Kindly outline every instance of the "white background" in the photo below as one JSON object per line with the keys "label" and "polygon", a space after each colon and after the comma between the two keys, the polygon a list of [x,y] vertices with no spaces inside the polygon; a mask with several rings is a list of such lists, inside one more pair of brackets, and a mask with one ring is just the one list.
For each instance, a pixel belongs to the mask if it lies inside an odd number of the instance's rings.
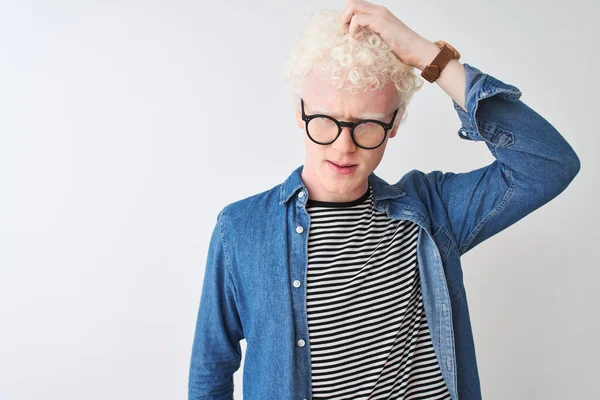
{"label": "white background", "polygon": [[[296,126],[287,84],[282,78],[287,51],[309,15],[321,8],[342,9],[344,1],[75,1],[19,1],[0,1],[0,399],[186,399],[189,359],[209,240],[219,210],[226,204],[276,186],[304,161],[303,131]],[[431,40],[445,40],[458,48],[464,61],[522,90],[522,100],[553,124],[575,149],[582,162],[581,172],[562,195],[462,257],[469,302],[484,399],[600,399],[597,374],[600,355],[598,227],[599,76],[597,1],[543,2],[528,0],[494,1],[380,2],[419,34]],[[484,143],[461,140],[456,133],[461,124],[448,96],[438,85],[426,82],[407,109],[408,119],[390,143],[376,174],[392,183],[412,169],[461,172],[478,168],[494,161]],[[241,400],[243,364],[235,376],[235,397]]]}

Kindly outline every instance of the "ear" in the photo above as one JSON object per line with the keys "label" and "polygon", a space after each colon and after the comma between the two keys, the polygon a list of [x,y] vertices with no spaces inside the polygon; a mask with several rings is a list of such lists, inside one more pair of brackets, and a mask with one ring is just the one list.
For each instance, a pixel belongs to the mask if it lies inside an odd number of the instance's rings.
{"label": "ear", "polygon": [[296,110],[296,116],[297,126],[300,128],[304,129],[304,122],[302,119],[301,115],[301,111],[300,110]]}
{"label": "ear", "polygon": [[406,105],[405,105],[400,108],[396,117],[396,118],[395,123],[393,127],[390,131],[389,138],[391,138],[395,137],[396,134],[399,127],[399,123],[396,122],[397,121],[402,118]]}

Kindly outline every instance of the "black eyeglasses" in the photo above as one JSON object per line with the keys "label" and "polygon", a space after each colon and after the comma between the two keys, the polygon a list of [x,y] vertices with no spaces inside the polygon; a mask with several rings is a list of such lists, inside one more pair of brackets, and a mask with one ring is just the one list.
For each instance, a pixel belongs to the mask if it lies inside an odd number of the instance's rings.
{"label": "black eyeglasses", "polygon": [[349,127],[352,139],[357,146],[366,149],[374,149],[380,146],[385,140],[387,133],[391,128],[398,112],[399,108],[396,109],[390,122],[386,123],[378,120],[370,119],[361,119],[356,122],[350,122],[340,121],[328,115],[323,114],[305,115],[304,102],[301,97],[302,119],[305,123],[306,132],[311,140],[316,143],[322,145],[327,145],[333,143],[340,135],[343,127]]}

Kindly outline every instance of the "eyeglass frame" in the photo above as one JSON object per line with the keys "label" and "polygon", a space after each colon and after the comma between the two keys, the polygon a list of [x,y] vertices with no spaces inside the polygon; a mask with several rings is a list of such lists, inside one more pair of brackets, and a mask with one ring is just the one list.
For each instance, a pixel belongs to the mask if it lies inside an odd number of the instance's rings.
{"label": "eyeglass frame", "polygon": [[[343,127],[349,127],[352,140],[358,147],[369,150],[375,149],[381,146],[385,141],[388,132],[392,127],[400,107],[395,110],[391,121],[388,123],[373,119],[360,119],[355,122],[340,121],[330,115],[322,114],[318,114],[306,115],[304,108],[304,102],[302,98],[300,98],[301,102],[302,119],[305,123],[305,130],[308,136],[314,143],[322,145],[327,145],[336,141],[340,135]],[[364,147],[357,143],[354,136],[354,129],[359,125],[366,122],[373,122],[378,124],[383,127],[384,133],[382,141],[377,145],[373,147]],[[338,133],[332,141],[325,143],[318,142],[312,138],[308,130],[308,124],[313,118],[322,117],[332,120],[338,127]]]}

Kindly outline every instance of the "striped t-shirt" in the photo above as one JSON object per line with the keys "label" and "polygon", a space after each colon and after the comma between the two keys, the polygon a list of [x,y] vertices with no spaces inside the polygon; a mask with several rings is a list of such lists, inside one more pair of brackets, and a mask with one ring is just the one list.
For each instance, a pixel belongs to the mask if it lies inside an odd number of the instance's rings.
{"label": "striped t-shirt", "polygon": [[326,202],[307,199],[306,209],[310,216],[310,225],[308,241],[307,308],[310,348],[313,399],[450,399],[432,344],[422,299],[416,252],[416,246],[419,226],[410,220],[392,220],[384,213],[373,208],[372,186],[364,195],[351,202]]}

